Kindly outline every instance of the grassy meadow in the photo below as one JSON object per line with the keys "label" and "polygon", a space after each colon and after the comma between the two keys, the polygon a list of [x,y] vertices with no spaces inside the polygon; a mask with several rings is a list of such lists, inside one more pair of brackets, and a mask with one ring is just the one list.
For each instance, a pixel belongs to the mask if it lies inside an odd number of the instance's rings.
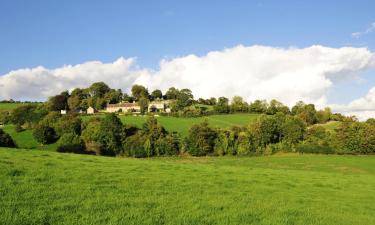
{"label": "grassy meadow", "polygon": [[266,157],[252,157],[156,158],[148,159],[116,158],[58,153],[35,150],[8,149],[0,148],[0,216],[2,224],[133,224],[314,224],[375,224],[375,156],[301,155],[277,155]]}
{"label": "grassy meadow", "polygon": [[0,111],[9,111],[14,109],[25,104],[29,104],[27,103],[0,103]]}
{"label": "grassy meadow", "polygon": [[[157,117],[158,122],[163,126],[164,126],[167,131],[180,133],[182,136],[186,136],[191,126],[195,124],[200,123],[206,120],[212,127],[223,128],[227,128],[233,126],[244,126],[256,120],[260,115],[258,114],[249,114],[246,113],[242,114],[233,114],[217,115],[213,115],[202,117],[189,118],[179,117]],[[124,124],[132,124],[141,127],[148,117],[144,116],[129,116],[121,115],[119,117]],[[91,116],[84,116],[82,120],[87,120],[91,118]]]}
{"label": "grassy meadow", "polygon": [[52,150],[56,150],[56,143],[47,145],[42,145],[35,140],[32,134],[32,130],[28,129],[20,132],[16,132],[14,128],[14,125],[4,125],[6,126],[0,128],[10,135],[16,143],[19,148],[30,149]]}

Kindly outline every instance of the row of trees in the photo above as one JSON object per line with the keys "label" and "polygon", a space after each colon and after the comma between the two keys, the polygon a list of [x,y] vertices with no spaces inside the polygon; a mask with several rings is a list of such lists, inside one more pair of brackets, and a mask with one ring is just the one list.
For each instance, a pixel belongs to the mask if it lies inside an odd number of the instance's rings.
{"label": "row of trees", "polygon": [[[255,122],[243,127],[233,127],[229,129],[214,129],[206,122],[192,126],[186,138],[181,138],[178,134],[167,132],[154,117],[149,117],[146,123],[140,128],[127,124],[123,125],[118,117],[114,114],[107,114],[103,117],[94,117],[84,123],[76,114],[61,115],[56,112],[50,112],[37,122],[31,122],[34,138],[42,144],[49,144],[57,141],[57,151],[64,152],[87,153],[112,156],[119,155],[138,157],[146,157],[170,155],[177,155],[183,153],[188,153],[194,156],[217,155],[233,155],[272,154],[279,151],[293,151],[305,153],[313,153],[362,154],[375,154],[375,119],[370,119],[365,122],[358,122],[354,120],[346,119],[334,132],[325,130],[321,125],[308,126],[306,122],[297,115],[290,115],[279,112],[274,115],[263,115]],[[15,147],[15,144],[9,135],[0,130],[0,146]],[[38,108],[35,108],[36,114]]]}

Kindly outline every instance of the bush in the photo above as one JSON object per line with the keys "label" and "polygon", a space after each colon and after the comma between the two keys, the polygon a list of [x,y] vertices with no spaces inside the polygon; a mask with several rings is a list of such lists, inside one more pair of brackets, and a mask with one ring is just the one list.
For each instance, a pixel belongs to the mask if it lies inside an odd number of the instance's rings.
{"label": "bush", "polygon": [[178,138],[174,135],[167,135],[167,136],[163,138],[159,138],[155,143],[155,153],[157,156],[161,156],[165,155],[167,156],[178,155],[179,153],[179,142]]}
{"label": "bush", "polygon": [[126,139],[123,144],[123,154],[127,156],[130,156],[138,158],[147,157],[147,153],[145,148],[145,144],[147,139],[146,136],[145,136],[138,133],[136,134],[131,136],[127,138]]}
{"label": "bush", "polygon": [[63,135],[62,135],[60,139],[58,140],[57,145],[57,151],[60,152],[82,153],[85,153],[85,148],[83,140],[77,134],[71,133],[67,133]]}
{"label": "bush", "polygon": [[63,115],[57,122],[55,122],[54,126],[53,126],[56,131],[56,133],[60,136],[67,133],[73,133],[79,135],[81,134],[81,123],[82,123],[81,119],[74,114]]}
{"label": "bush", "polygon": [[185,140],[186,148],[189,153],[194,156],[202,156],[206,155],[211,154],[214,152],[215,141],[217,137],[217,133],[214,129],[210,128],[207,122],[206,121],[202,123],[194,125],[190,128],[189,133],[186,139]]}
{"label": "bush", "polygon": [[47,126],[43,124],[39,124],[35,126],[33,130],[33,135],[36,141],[37,140],[39,143],[44,144],[49,144],[53,143],[57,140],[57,136],[55,130],[51,127]]}
{"label": "bush", "polygon": [[88,151],[92,151],[100,155],[115,155],[120,153],[122,144],[123,128],[122,124],[119,118],[114,114],[106,114],[104,118],[100,119],[101,118],[95,118],[91,120],[86,123],[82,132],[82,138],[85,142]]}
{"label": "bush", "polygon": [[3,131],[4,130],[0,129],[0,147],[9,147],[13,148],[17,146],[16,145],[11,136]]}

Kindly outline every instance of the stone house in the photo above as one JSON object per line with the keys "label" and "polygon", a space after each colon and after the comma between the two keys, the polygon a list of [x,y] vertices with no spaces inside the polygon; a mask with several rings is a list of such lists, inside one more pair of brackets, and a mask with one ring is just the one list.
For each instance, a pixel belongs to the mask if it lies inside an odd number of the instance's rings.
{"label": "stone house", "polygon": [[117,104],[107,104],[106,110],[104,111],[111,113],[119,112],[123,112],[125,113],[127,112],[140,113],[141,109],[139,105],[136,103],[119,103]]}

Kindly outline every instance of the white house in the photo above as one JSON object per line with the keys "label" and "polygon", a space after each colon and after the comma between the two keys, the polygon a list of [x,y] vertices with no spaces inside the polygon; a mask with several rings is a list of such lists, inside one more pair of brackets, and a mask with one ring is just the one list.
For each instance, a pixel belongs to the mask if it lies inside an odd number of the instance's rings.
{"label": "white house", "polygon": [[111,113],[119,112],[119,111],[123,112],[127,112],[140,113],[141,109],[139,105],[136,103],[119,103],[117,104],[107,104],[106,110],[104,111]]}
{"label": "white house", "polygon": [[87,110],[87,114],[93,114],[97,111],[92,107],[89,107]]}
{"label": "white house", "polygon": [[170,113],[169,105],[170,101],[166,100],[162,101],[158,100],[157,101],[153,101],[149,103],[148,107],[148,111],[151,112],[165,112],[169,111]]}

